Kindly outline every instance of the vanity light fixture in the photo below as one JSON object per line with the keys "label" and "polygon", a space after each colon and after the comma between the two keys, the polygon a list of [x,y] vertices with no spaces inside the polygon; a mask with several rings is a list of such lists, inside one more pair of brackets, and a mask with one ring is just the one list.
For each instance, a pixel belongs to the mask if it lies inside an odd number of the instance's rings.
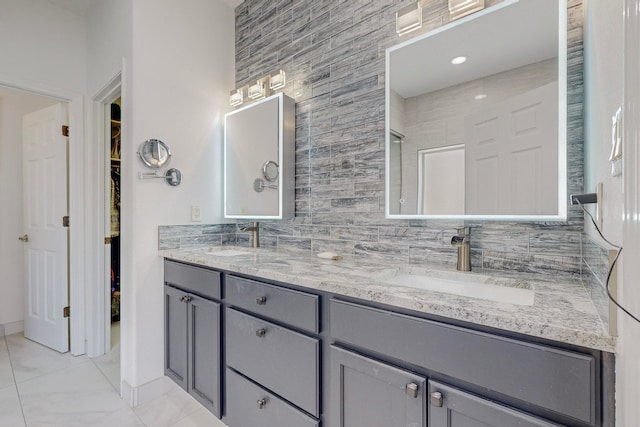
{"label": "vanity light fixture", "polygon": [[266,95],[265,77],[261,79],[257,80],[255,84],[249,86],[248,91],[248,97],[254,100],[263,99]]}
{"label": "vanity light fixture", "polygon": [[239,88],[230,92],[230,105],[235,107],[240,105],[243,103],[244,99],[244,92],[243,88]]}
{"label": "vanity light fixture", "polygon": [[449,0],[450,21],[452,21],[476,12],[485,8],[485,0]]}
{"label": "vanity light fixture", "polygon": [[422,8],[419,2],[416,2],[401,9],[396,12],[396,32],[401,36],[410,32],[422,28]]}
{"label": "vanity light fixture", "polygon": [[464,63],[467,61],[467,57],[465,56],[459,56],[452,59],[451,62],[454,65],[459,65]]}
{"label": "vanity light fixture", "polygon": [[281,68],[277,73],[273,74],[269,77],[269,88],[272,90],[277,90],[285,87],[286,85],[286,74]]}

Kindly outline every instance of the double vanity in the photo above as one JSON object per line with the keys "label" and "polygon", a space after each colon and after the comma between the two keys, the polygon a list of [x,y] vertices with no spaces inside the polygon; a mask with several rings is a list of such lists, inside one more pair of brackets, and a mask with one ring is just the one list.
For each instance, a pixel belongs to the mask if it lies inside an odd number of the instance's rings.
{"label": "double vanity", "polygon": [[509,277],[435,270],[385,261],[347,257],[339,260],[321,259],[307,251],[221,247],[165,251],[166,375],[173,379],[230,427],[263,426],[330,426],[340,427],[403,426],[603,426],[613,424],[613,339],[606,333],[580,281],[547,282],[525,276]]}

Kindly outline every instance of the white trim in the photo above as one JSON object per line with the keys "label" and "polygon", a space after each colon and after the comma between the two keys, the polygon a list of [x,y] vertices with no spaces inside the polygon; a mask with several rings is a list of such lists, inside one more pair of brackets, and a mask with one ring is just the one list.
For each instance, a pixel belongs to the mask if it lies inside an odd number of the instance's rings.
{"label": "white trim", "polygon": [[92,176],[87,178],[93,199],[87,207],[87,216],[95,219],[87,229],[87,244],[92,255],[90,276],[95,279],[87,282],[87,328],[89,332],[87,343],[87,352],[90,357],[98,356],[106,353],[110,347],[110,302],[109,268],[107,260],[110,256],[110,248],[103,244],[109,225],[106,214],[108,207],[107,200],[109,196],[106,183],[109,158],[107,145],[105,108],[121,95],[122,87],[122,72],[118,71],[92,98],[91,112],[92,122],[90,133],[97,143],[88,148],[86,161],[93,172]]}
{"label": "white trim", "polygon": [[85,277],[85,244],[84,240],[85,222],[84,208],[85,204],[84,181],[84,155],[85,149],[84,126],[84,98],[82,94],[34,82],[0,74],[0,85],[52,98],[69,104],[69,124],[70,128],[69,147],[69,213],[71,224],[69,232],[69,266],[70,304],[72,312],[70,319],[70,350],[73,355],[80,355],[85,353]]}
{"label": "white trim", "polygon": [[166,376],[163,376],[137,387],[132,386],[126,381],[122,379],[121,386],[121,397],[130,407],[134,408],[151,401],[165,394],[178,386]]}

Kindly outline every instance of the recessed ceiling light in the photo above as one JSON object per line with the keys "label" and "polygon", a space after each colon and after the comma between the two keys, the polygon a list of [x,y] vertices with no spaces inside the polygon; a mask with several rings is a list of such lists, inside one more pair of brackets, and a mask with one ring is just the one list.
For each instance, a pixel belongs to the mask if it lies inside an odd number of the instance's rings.
{"label": "recessed ceiling light", "polygon": [[451,64],[458,65],[462,64],[467,61],[467,57],[463,56],[459,56],[454,58],[451,60]]}
{"label": "recessed ceiling light", "polygon": [[487,95],[485,94],[477,94],[474,98],[474,99],[479,100],[481,100],[487,98]]}

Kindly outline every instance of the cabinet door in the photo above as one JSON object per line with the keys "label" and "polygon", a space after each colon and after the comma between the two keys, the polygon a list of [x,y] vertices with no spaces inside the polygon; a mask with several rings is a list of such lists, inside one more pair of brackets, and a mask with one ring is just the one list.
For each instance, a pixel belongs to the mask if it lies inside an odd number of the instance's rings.
{"label": "cabinet door", "polygon": [[188,346],[189,350],[188,357],[188,367],[189,371],[188,392],[215,415],[221,417],[220,404],[220,304],[190,294],[188,309]]}
{"label": "cabinet door", "polygon": [[331,346],[331,384],[332,426],[337,427],[426,427],[426,379],[417,375],[339,348]]}
{"label": "cabinet door", "polygon": [[435,381],[429,380],[429,427],[436,427],[558,427],[559,425],[543,420],[471,394]]}
{"label": "cabinet door", "polygon": [[188,350],[187,343],[187,310],[188,304],[185,302],[186,292],[165,285],[164,303],[165,307],[165,374],[169,377],[184,389],[187,390],[187,354]]}

